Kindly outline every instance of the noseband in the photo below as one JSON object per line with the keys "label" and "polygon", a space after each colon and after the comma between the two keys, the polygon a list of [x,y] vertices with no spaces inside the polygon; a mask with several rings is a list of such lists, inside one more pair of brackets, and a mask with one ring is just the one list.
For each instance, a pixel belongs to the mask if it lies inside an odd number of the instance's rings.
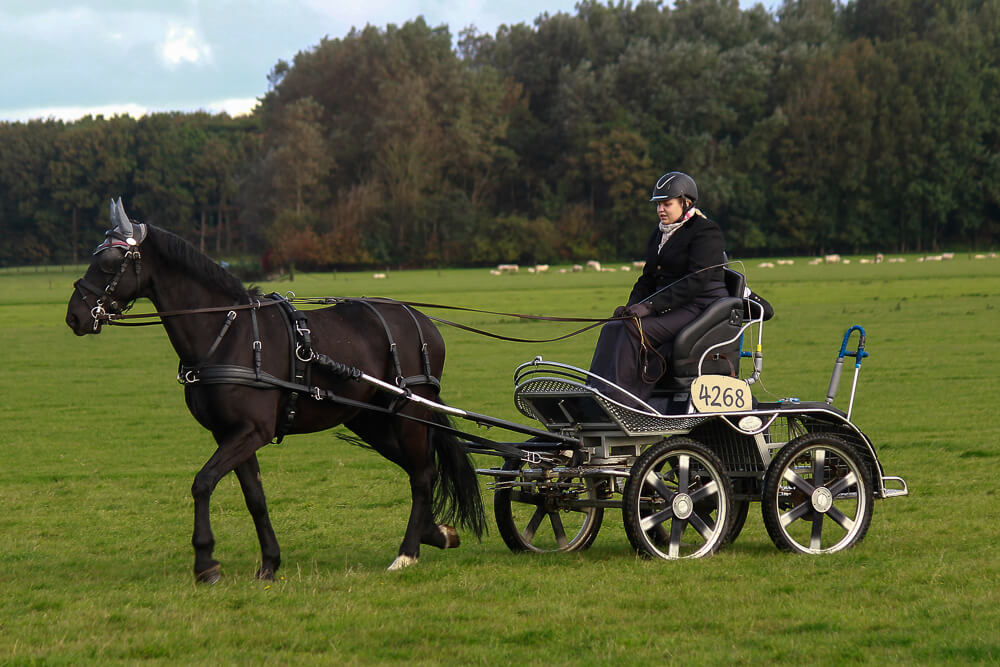
{"label": "noseband", "polygon": [[74,288],[80,295],[84,303],[89,306],[88,292],[97,297],[95,305],[91,307],[91,315],[94,321],[92,330],[97,331],[102,323],[112,324],[112,315],[118,315],[128,311],[133,306],[138,294],[123,305],[113,298],[113,294],[131,262],[135,272],[137,292],[141,275],[141,255],[138,241],[131,236],[126,237],[116,229],[107,232],[105,241],[100,244],[93,253],[95,257],[108,250],[118,248],[123,250],[122,260],[116,272],[103,289],[82,277],[74,283]]}

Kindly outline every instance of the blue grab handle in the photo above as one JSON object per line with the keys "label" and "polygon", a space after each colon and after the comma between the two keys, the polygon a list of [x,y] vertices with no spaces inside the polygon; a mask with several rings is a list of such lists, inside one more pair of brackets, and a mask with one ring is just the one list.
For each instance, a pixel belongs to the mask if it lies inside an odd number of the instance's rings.
{"label": "blue grab handle", "polygon": [[[838,358],[838,362],[846,356],[856,357],[856,368],[860,367],[863,358],[870,356],[866,350],[865,352],[866,333],[863,327],[859,325],[853,325],[845,333]],[[851,334],[855,331],[859,331],[859,340],[857,348],[855,352],[848,352],[847,347]]]}
{"label": "blue grab handle", "polygon": [[[860,369],[862,360],[870,354],[864,350],[866,338],[866,333],[863,327],[859,325],[855,325],[850,327],[844,335],[843,340],[839,354],[835,363],[829,386],[827,391],[826,404],[832,404],[837,392],[842,373],[843,365],[845,356],[856,357],[855,370]],[[851,334],[855,331],[859,331],[859,342],[856,351],[852,352],[847,352],[847,347]]]}

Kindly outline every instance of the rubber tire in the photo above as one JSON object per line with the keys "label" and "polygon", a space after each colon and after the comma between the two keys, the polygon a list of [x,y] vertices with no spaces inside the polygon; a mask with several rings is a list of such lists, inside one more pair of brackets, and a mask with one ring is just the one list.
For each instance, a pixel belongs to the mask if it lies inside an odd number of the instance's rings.
{"label": "rubber tire", "polygon": [[[781,550],[809,554],[832,553],[846,549],[861,541],[867,533],[872,517],[874,495],[871,472],[856,449],[836,434],[814,432],[797,437],[779,450],[765,474],[762,501],[762,513],[765,526],[773,542]],[[812,521],[815,526],[816,513],[815,504],[809,497],[788,509],[789,496],[784,492],[790,487],[787,482],[783,484],[785,471],[809,449],[821,449],[838,457],[842,466],[848,468],[857,478],[856,483],[847,485],[857,487],[857,501],[860,506],[853,511],[852,524],[845,532],[844,536],[827,547],[814,547],[811,542],[807,545],[793,536],[782,525],[782,518],[793,512],[805,512],[801,520]],[[834,496],[830,510],[822,511],[821,531],[829,524],[838,525],[837,521],[828,515],[833,510],[841,511]],[[825,465],[823,487],[829,487],[831,482],[825,475]],[[841,506],[851,503],[850,499],[843,499]],[[835,480],[845,480],[848,476],[840,475]],[[807,502],[813,509],[806,507]],[[838,493],[847,489],[838,489]],[[809,484],[814,489],[819,487]]]}
{"label": "rubber tire", "polygon": [[[723,540],[731,524],[731,482],[719,458],[709,449],[691,438],[675,437],[655,444],[646,450],[632,466],[625,490],[622,508],[624,525],[629,541],[637,553],[643,557],[669,560],[710,556],[723,546]],[[666,500],[661,493],[650,487],[645,481],[651,472],[659,472],[667,460],[683,454],[691,458],[716,482],[717,490],[710,497],[718,498],[713,504],[716,515],[708,537],[704,537],[704,543],[686,555],[671,554],[667,529],[662,528],[669,520],[671,532],[679,519],[672,517],[658,524],[655,530],[644,530],[641,523],[645,517],[652,514],[648,509],[649,497],[654,496]],[[692,514],[702,518],[696,506],[705,507],[705,500],[697,500]],[[691,522],[684,518],[678,525],[678,529],[682,534]],[[682,547],[678,533],[678,550]],[[666,551],[660,548],[666,546]]]}

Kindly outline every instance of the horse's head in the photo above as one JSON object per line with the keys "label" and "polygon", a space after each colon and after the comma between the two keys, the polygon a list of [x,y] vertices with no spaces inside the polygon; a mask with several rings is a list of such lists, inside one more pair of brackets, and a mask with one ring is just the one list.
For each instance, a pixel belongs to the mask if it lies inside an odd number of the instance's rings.
{"label": "horse's head", "polygon": [[77,335],[100,332],[103,323],[110,321],[112,315],[120,314],[129,308],[141,292],[145,282],[142,276],[140,246],[147,233],[146,225],[129,220],[120,197],[111,203],[111,215],[112,227],[106,234],[106,239],[94,250],[92,262],[83,277],[74,283],[75,290],[69,301],[66,322]]}

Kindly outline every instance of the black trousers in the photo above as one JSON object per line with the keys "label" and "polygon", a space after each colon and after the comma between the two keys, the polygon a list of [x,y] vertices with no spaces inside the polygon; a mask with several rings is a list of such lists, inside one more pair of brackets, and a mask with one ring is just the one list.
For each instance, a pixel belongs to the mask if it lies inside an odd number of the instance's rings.
{"label": "black trousers", "polygon": [[[606,323],[602,328],[590,367],[590,372],[624,389],[647,403],[656,383],[668,370],[670,345],[680,330],[696,318],[705,308],[719,297],[713,295],[701,297],[690,303],[662,314],[648,316],[640,319],[641,331],[647,347],[659,351],[659,355],[651,350],[643,352],[640,342],[640,334],[634,320],[620,320]],[[609,385],[591,377],[590,384],[606,395],[626,405],[634,405],[634,402]]]}

